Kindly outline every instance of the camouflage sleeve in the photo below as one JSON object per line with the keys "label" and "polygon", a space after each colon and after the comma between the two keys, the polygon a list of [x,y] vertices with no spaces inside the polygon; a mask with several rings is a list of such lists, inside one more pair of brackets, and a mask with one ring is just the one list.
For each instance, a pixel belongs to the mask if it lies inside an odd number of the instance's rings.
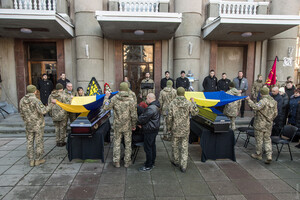
{"label": "camouflage sleeve", "polygon": [[256,98],[255,93],[256,95],[255,90],[255,84],[253,84],[251,90],[251,96],[254,98]]}
{"label": "camouflage sleeve", "polygon": [[263,109],[265,105],[263,100],[259,101],[258,103],[254,103],[250,98],[249,100],[247,100],[249,106],[255,111]]}
{"label": "camouflage sleeve", "polygon": [[167,118],[166,117],[167,123],[166,122],[167,128],[167,132],[170,132],[171,130],[171,129],[173,122],[173,113],[174,115],[173,110],[173,103],[171,102],[169,106]]}
{"label": "camouflage sleeve", "polygon": [[51,104],[52,96],[53,95],[49,95],[48,100],[48,105],[50,105]]}
{"label": "camouflage sleeve", "polygon": [[49,112],[53,105],[52,102],[50,105],[46,106],[44,106],[44,105],[40,100],[36,100],[35,103],[36,108],[38,112],[39,113],[44,115],[45,114]]}
{"label": "camouflage sleeve", "polygon": [[19,106],[20,111],[20,115],[22,118],[24,122],[24,115],[23,108],[23,104],[21,100]]}
{"label": "camouflage sleeve", "polygon": [[106,110],[111,110],[112,109],[114,104],[114,99],[116,98],[112,97],[110,100],[109,98],[105,96],[103,104],[103,109]]}
{"label": "camouflage sleeve", "polygon": [[198,114],[199,110],[197,104],[195,102],[191,102],[190,107],[190,112],[192,116],[194,116]]}
{"label": "camouflage sleeve", "polygon": [[137,123],[137,110],[136,106],[134,102],[132,102],[130,110],[131,120],[131,121],[132,128],[135,128]]}
{"label": "camouflage sleeve", "polygon": [[159,97],[159,100],[158,100],[160,104],[160,110],[162,110],[163,106],[162,92],[161,90]]}

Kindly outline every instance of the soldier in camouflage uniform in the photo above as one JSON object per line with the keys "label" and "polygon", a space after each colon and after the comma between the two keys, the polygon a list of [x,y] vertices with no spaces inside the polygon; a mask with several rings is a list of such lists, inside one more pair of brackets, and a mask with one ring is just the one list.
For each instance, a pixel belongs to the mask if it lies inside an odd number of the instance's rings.
{"label": "soldier in camouflage uniform", "polygon": [[[193,98],[191,98],[191,102],[184,97],[185,90],[182,86],[177,89],[177,97],[170,103],[169,108],[167,119],[168,121],[167,126],[169,132],[170,130],[172,137],[172,161],[171,161],[174,166],[180,166],[180,170],[184,173],[187,167],[188,151],[188,142],[190,131],[190,123],[189,112],[194,116],[199,112],[199,110]],[[179,153],[179,148],[181,150]]]}
{"label": "soldier in camouflage uniform", "polygon": [[[150,93],[154,93],[155,95],[155,86],[154,81],[150,78],[150,74],[148,71],[145,75],[146,78],[141,81],[140,94],[140,98],[143,99],[141,100],[145,102],[148,94]],[[144,83],[153,83],[153,89],[142,89],[143,82]]]}
{"label": "soldier in camouflage uniform", "polygon": [[[30,161],[29,164],[31,167],[40,165],[44,163],[46,159],[43,159],[44,149],[44,142],[43,140],[45,123],[44,116],[47,112],[49,112],[53,104],[46,106],[38,99],[37,99],[35,95],[37,90],[34,85],[27,85],[27,93],[20,101],[19,106],[20,110],[20,114],[24,122],[26,127],[27,147],[27,155]],[[34,149],[34,142],[36,146]]]}
{"label": "soldier in camouflage uniform", "polygon": [[122,82],[120,85],[119,93],[110,99],[109,100],[110,92],[107,92],[104,99],[103,108],[104,110],[108,110],[113,109],[114,111],[114,136],[113,157],[114,167],[120,167],[120,157],[121,147],[120,147],[122,138],[124,135],[125,147],[125,155],[124,160],[125,162],[124,167],[129,167],[131,162],[131,155],[132,151],[131,147],[132,135],[132,130],[135,130],[136,126],[137,118],[137,113],[136,106],[133,99],[129,95],[128,89],[128,85],[126,82]]}
{"label": "soldier in camouflage uniform", "polygon": [[[56,141],[56,145],[60,147],[65,146],[66,144],[65,140],[66,136],[67,123],[68,117],[67,112],[59,106],[58,105],[54,105],[51,110],[51,116],[55,127]],[[55,99],[63,103],[67,103],[68,102],[68,98],[63,92],[63,85],[60,83],[59,82],[56,86],[56,90],[52,91],[51,95],[49,97],[48,101],[48,105],[50,104],[53,99]]]}
{"label": "soldier in camouflage uniform", "polygon": [[272,145],[270,136],[271,136],[273,121],[277,115],[277,103],[269,94],[269,90],[267,87],[263,87],[260,91],[262,98],[258,103],[254,103],[248,96],[246,99],[250,107],[255,111],[254,122],[254,131],[256,142],[256,152],[255,154],[251,154],[251,157],[260,160],[262,159],[263,149],[262,151],[263,144],[264,142],[265,146],[265,149],[267,157],[266,161],[265,162],[266,164],[270,164],[272,160]]}
{"label": "soldier in camouflage uniform", "polygon": [[251,90],[251,93],[253,101],[256,103],[260,97],[259,98],[259,93],[260,89],[264,86],[264,82],[262,80],[262,76],[260,73],[257,77],[259,78],[253,83]]}
{"label": "soldier in camouflage uniform", "polygon": [[[235,101],[226,105],[225,106],[224,111],[223,109],[223,114],[227,116],[230,119],[231,123],[231,129],[234,130],[236,129],[235,122],[236,117],[238,116],[241,105],[241,100],[236,100],[238,101]],[[235,84],[232,82],[229,83],[229,88],[230,90],[225,93],[236,96],[241,96],[240,92],[235,88]]]}
{"label": "soldier in camouflage uniform", "polygon": [[161,113],[163,117],[163,135],[164,135],[163,139],[169,141],[171,140],[171,136],[169,132],[167,132],[167,124],[166,126],[167,121],[166,118],[168,114],[168,107],[170,103],[177,95],[177,91],[172,87],[173,83],[173,81],[172,80],[168,80],[166,85],[167,85],[160,93],[159,100],[161,107]]}
{"label": "soldier in camouflage uniform", "polygon": [[[69,81],[66,85],[66,89],[64,89],[64,92],[67,97],[68,101],[67,100],[67,104],[71,104],[72,99],[75,95],[76,97],[76,93],[77,92],[73,91],[72,83],[70,82]],[[70,123],[73,123],[71,122],[75,121],[76,117],[76,113],[67,112],[68,114],[68,119],[70,119]]]}

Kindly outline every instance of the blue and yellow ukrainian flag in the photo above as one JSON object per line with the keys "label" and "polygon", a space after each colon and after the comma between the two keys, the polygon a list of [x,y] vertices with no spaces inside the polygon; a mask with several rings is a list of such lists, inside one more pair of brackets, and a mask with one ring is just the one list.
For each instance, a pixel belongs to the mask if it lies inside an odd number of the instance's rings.
{"label": "blue and yellow ukrainian flag", "polygon": [[246,96],[236,96],[230,95],[226,93],[223,91],[220,91],[216,92],[185,92],[185,96],[189,101],[192,96],[194,98],[197,105],[204,107],[215,107],[222,106],[235,101],[238,100],[246,98]]}

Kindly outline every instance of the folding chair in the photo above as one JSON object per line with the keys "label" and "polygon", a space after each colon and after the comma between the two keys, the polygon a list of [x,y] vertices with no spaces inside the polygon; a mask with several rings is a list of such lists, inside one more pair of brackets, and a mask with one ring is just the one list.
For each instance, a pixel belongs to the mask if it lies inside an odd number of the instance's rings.
{"label": "folding chair", "polygon": [[2,108],[6,106],[4,103],[0,103],[0,112],[4,119],[5,119],[5,116],[3,112],[5,112],[6,114],[10,114],[5,110]]}
{"label": "folding chair", "polygon": [[132,160],[132,164],[134,164],[139,151],[140,147],[143,147],[144,146],[144,142],[140,142],[133,144],[134,150],[133,149]]}
{"label": "folding chair", "polygon": [[[293,141],[293,139],[297,133],[298,128],[294,126],[290,125],[285,125],[282,130],[280,134],[280,136],[271,136],[272,144],[275,144],[277,148],[278,154],[276,158],[276,162],[277,161],[282,150],[284,144],[287,144],[289,151],[291,160],[293,160],[292,155],[289,144]],[[281,146],[279,150],[278,145],[281,144]]]}
{"label": "folding chair", "polygon": [[254,116],[249,123],[247,127],[239,127],[238,130],[239,131],[236,141],[237,142],[239,137],[242,132],[247,132],[249,130],[254,130],[253,126],[254,120]]}

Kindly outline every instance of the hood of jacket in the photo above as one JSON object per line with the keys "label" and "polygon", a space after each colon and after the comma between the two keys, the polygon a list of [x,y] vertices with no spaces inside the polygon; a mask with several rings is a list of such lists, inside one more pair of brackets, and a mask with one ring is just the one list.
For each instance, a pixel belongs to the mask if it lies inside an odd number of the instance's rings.
{"label": "hood of jacket", "polygon": [[171,87],[166,87],[162,90],[166,92],[171,92],[173,88]]}
{"label": "hood of jacket", "polygon": [[230,94],[236,96],[240,96],[240,92],[235,88],[231,88],[228,92],[228,94]]}
{"label": "hood of jacket", "polygon": [[119,91],[119,92],[116,96],[117,99],[121,101],[127,100],[129,97],[129,92],[127,91]]}
{"label": "hood of jacket", "polygon": [[187,107],[189,105],[189,101],[187,101],[187,99],[183,96],[178,96],[177,98],[176,96],[177,103],[176,101],[176,106],[182,108],[183,107]]}

